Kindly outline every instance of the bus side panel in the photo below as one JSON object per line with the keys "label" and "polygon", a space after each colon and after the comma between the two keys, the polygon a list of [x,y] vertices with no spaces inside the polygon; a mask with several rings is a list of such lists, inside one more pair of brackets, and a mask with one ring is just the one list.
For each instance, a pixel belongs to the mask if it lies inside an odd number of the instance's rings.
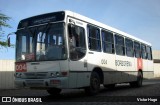
{"label": "bus side panel", "polygon": [[115,54],[102,53],[104,57],[102,58],[101,62],[101,66],[103,70],[104,76],[104,84],[112,84],[118,82],[119,78],[117,75],[117,72],[115,64]]}
{"label": "bus side panel", "polygon": [[92,73],[88,72],[73,72],[71,71],[69,75],[69,88],[81,88],[89,86],[90,82],[90,74]]}
{"label": "bus side panel", "polygon": [[118,73],[118,77],[120,77],[119,80],[121,82],[127,82],[134,81],[136,79],[136,75],[134,74],[137,74],[137,71],[135,71],[135,61],[133,57],[128,57],[124,56],[116,55],[116,59],[115,64],[117,68]]}
{"label": "bus side panel", "polygon": [[96,67],[101,67],[101,59],[103,59],[102,53],[100,52],[89,51],[88,54],[88,58],[87,63],[88,71],[90,71],[90,72]]}
{"label": "bus side panel", "polygon": [[88,72],[79,72],[77,75],[77,88],[82,87],[84,87],[89,86],[90,82],[90,74],[92,73]]}

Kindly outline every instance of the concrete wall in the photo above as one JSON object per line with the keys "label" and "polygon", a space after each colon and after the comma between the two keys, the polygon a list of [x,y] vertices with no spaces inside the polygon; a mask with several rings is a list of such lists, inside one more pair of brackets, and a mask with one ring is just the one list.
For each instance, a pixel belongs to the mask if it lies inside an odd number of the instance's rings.
{"label": "concrete wall", "polygon": [[154,63],[154,77],[160,77],[160,63]]}
{"label": "concrete wall", "polygon": [[15,88],[14,81],[14,62],[16,61],[12,60],[0,60],[0,89],[11,89]]}
{"label": "concrete wall", "polygon": [[[153,53],[153,59],[156,60],[160,60],[160,50],[153,50],[152,55]],[[160,62],[159,61],[159,63],[160,63]]]}
{"label": "concrete wall", "polygon": [[154,77],[160,77],[160,50],[153,50],[152,54],[153,53],[154,69]]}

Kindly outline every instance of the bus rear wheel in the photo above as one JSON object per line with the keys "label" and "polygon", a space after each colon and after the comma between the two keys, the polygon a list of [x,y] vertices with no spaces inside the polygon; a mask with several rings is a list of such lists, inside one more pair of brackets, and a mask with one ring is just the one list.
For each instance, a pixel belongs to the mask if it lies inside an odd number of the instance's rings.
{"label": "bus rear wheel", "polygon": [[57,88],[51,88],[46,91],[51,95],[54,96],[60,95],[60,94],[62,90]]}
{"label": "bus rear wheel", "polygon": [[100,78],[97,72],[92,72],[90,80],[90,86],[85,88],[85,91],[87,95],[95,95],[99,92],[100,88]]}
{"label": "bus rear wheel", "polygon": [[137,81],[132,82],[129,84],[133,87],[141,87],[142,86],[143,76],[142,72],[140,71],[139,70],[137,77]]}

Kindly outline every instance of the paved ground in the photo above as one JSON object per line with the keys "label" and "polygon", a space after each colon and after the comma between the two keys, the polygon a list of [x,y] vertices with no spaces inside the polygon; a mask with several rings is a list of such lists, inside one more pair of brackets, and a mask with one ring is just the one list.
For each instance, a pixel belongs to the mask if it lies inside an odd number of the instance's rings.
{"label": "paved ground", "polygon": [[[0,96],[4,97],[5,96],[11,96],[12,98],[17,96],[17,97],[21,96],[24,98],[33,98],[31,97],[37,98],[41,98],[43,102],[38,104],[39,105],[45,105],[43,104],[49,105],[47,104],[56,105],[67,105],[65,104],[72,105],[77,105],[75,104],[84,105],[99,105],[99,104],[103,105],[107,104],[118,105],[123,105],[142,104],[146,105],[160,104],[160,78],[155,78],[157,79],[145,80],[144,79],[143,86],[144,87],[138,88],[133,88],[131,87],[127,84],[118,84],[115,89],[110,90],[105,88],[101,87],[101,90],[99,94],[95,96],[86,96],[83,90],[81,89],[70,89],[62,91],[62,93],[61,95],[57,97],[53,97],[48,94],[45,90],[36,90],[24,89],[4,90],[0,90]],[[12,104],[17,105],[15,104],[19,104],[21,105],[22,103],[16,103],[0,103],[0,105],[3,104],[7,105]],[[36,104],[38,103],[23,103],[24,104]],[[140,100],[141,100],[141,102],[137,101]],[[46,102],[43,101],[48,101]]]}

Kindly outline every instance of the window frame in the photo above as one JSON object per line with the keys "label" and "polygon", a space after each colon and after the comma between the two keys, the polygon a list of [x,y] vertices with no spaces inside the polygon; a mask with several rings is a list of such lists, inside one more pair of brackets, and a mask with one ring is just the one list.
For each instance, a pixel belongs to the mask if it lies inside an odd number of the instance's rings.
{"label": "window frame", "polygon": [[[141,46],[141,51],[142,59],[147,59],[148,58],[147,55],[146,49],[146,45],[142,43]],[[144,50],[143,48],[144,46]]]}
{"label": "window frame", "polygon": [[[150,60],[154,59],[152,57],[152,50],[151,46],[146,46],[147,56],[148,61],[149,60]],[[149,48],[149,53],[148,51]],[[150,57],[149,58],[149,56],[150,56]]]}
{"label": "window frame", "polygon": [[[94,51],[101,52],[102,51],[101,38],[100,28],[97,27],[93,25],[88,24],[87,26],[87,30],[88,42],[88,48],[89,50]],[[97,37],[93,37],[92,34],[90,37],[90,32],[91,34],[90,30],[91,32],[91,28],[97,29],[95,31],[99,30],[98,31],[98,35],[99,36],[95,35]],[[97,48],[92,48],[91,45],[92,47],[91,43],[92,45],[93,41],[94,40],[96,47]],[[92,30],[93,32],[93,29]],[[97,33],[96,32],[96,34],[97,34]],[[94,45],[94,47],[95,47],[95,46]]]}
{"label": "window frame", "polygon": [[[114,40],[115,38],[115,49],[116,55],[126,56],[124,55],[126,55],[125,52],[125,42],[124,44],[125,38],[121,35],[117,34],[113,35],[115,36]],[[122,42],[123,41],[122,43],[121,41],[121,44],[117,41],[117,37],[118,39],[123,38]],[[121,47],[120,53],[118,52],[117,47],[120,47]],[[121,55],[121,53],[122,53],[122,54]],[[120,49],[120,48],[119,48],[119,49]]]}
{"label": "window frame", "polygon": [[[103,38],[101,40],[102,40],[102,48],[104,53],[114,54],[115,53],[114,33],[110,31],[106,30],[103,29],[101,30],[101,37]],[[107,49],[107,45],[110,45],[111,44],[111,49],[106,50]],[[107,40],[107,36],[110,35],[110,37],[109,37],[111,39],[110,41],[109,40]],[[106,40],[103,39],[104,37],[106,38]],[[102,35],[105,34],[105,36]],[[111,38],[112,38],[112,39]],[[104,45],[105,44],[105,45]],[[106,46],[106,47],[105,46]],[[105,48],[104,47],[105,47]],[[106,50],[106,51],[105,50]],[[109,51],[110,50],[110,51]]]}
{"label": "window frame", "polygon": [[[69,56],[70,60],[75,61],[77,61],[83,58],[84,57],[85,57],[87,50],[86,37],[85,28],[81,26],[75,24],[71,24],[75,26],[73,27],[77,27],[82,28],[80,29],[84,31],[83,32],[84,36],[83,34],[84,39],[84,43],[85,41],[83,48],[81,47],[76,47],[75,45],[73,49],[82,49],[86,51],[85,52],[84,55],[80,58],[76,59],[72,59],[70,54],[71,54],[70,50],[71,52],[69,39],[69,34],[71,30],[69,30],[68,26],[72,23],[70,23],[67,25],[68,37],[69,51]],[[82,44],[78,43],[81,44],[79,46]],[[75,51],[76,51],[77,50],[75,50]],[[72,53],[73,53],[73,52],[72,51]]]}
{"label": "window frame", "polygon": [[[133,44],[134,48],[134,57],[137,58],[141,58],[141,43],[136,41],[134,41],[134,46]],[[138,50],[136,45],[135,47],[136,44],[140,46],[139,47]],[[140,56],[137,56],[137,52],[138,54]]]}
{"label": "window frame", "polygon": [[[133,40],[129,38],[125,38],[125,51],[126,51],[126,55],[127,57],[134,57],[134,47],[133,46],[134,46],[134,43]],[[133,44],[131,46],[128,45]],[[132,55],[129,55],[131,53]],[[128,50],[128,49],[130,49]],[[131,42],[131,43],[130,43]],[[128,52],[129,51],[129,52]]]}

